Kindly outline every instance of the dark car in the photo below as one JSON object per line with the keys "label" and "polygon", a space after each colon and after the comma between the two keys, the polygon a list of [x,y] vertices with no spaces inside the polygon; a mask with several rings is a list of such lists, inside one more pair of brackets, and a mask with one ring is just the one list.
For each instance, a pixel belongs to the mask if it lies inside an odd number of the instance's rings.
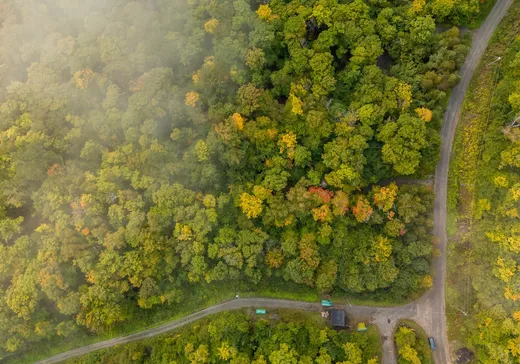
{"label": "dark car", "polygon": [[431,350],[435,350],[436,348],[435,342],[433,338],[434,337],[429,337],[428,339]]}

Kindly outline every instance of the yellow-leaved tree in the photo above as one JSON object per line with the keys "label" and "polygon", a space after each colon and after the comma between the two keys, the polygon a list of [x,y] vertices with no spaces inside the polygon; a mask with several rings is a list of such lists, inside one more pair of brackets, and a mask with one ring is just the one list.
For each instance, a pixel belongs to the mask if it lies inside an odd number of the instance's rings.
{"label": "yellow-leaved tree", "polygon": [[244,126],[244,119],[239,113],[235,113],[232,115],[232,119],[235,125],[238,130],[242,130]]}
{"label": "yellow-leaved tree", "polygon": [[303,110],[302,108],[303,102],[298,97],[293,94],[290,94],[289,99],[291,103],[291,112],[297,115],[301,115],[303,114]]}
{"label": "yellow-leaved tree", "polygon": [[193,91],[189,92],[185,95],[185,104],[188,106],[195,107],[197,104],[200,98],[200,96],[197,92]]}
{"label": "yellow-leaved tree", "polygon": [[209,20],[204,24],[204,28],[207,33],[214,34],[218,27],[220,23],[218,19],[213,18]]}
{"label": "yellow-leaved tree", "polygon": [[396,89],[396,94],[399,106],[403,111],[409,107],[411,103],[412,99],[412,86],[408,84],[402,82],[401,81]]}
{"label": "yellow-leaved tree", "polygon": [[427,122],[431,121],[433,113],[432,112],[432,111],[427,108],[422,107],[420,108],[415,109],[416,112],[419,117],[426,122]]}
{"label": "yellow-leaved tree", "polygon": [[258,217],[261,213],[263,208],[261,199],[253,195],[249,194],[245,192],[240,195],[240,206],[244,214],[249,218],[254,218]]}
{"label": "yellow-leaved tree", "polygon": [[272,10],[267,3],[262,5],[260,5],[256,12],[256,13],[259,17],[260,18],[266,20],[270,20],[272,16]]}

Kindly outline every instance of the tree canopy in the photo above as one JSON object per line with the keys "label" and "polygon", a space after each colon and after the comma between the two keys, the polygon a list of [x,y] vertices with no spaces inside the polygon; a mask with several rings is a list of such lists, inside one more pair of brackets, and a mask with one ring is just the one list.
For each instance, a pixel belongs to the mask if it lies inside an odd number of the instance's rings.
{"label": "tree canopy", "polygon": [[431,350],[426,340],[426,336],[423,329],[413,323],[414,327],[404,324],[400,324],[395,333],[395,343],[397,348],[398,360],[398,364],[433,364]]}
{"label": "tree canopy", "polygon": [[[90,0],[6,1],[0,7],[0,256],[0,357],[47,338],[71,336],[78,328],[100,333],[132,317],[137,309],[146,310],[182,302],[186,291],[211,282],[236,281],[253,287],[260,282],[275,279],[309,286],[321,293],[330,292],[371,295],[376,298],[402,299],[427,286],[429,271],[432,192],[428,187],[378,183],[400,175],[421,177],[432,173],[438,157],[439,129],[446,94],[458,80],[457,74],[468,48],[455,27],[444,32],[436,31],[437,22],[457,22],[478,15],[480,1],[374,1],[302,0],[281,1],[211,0],[101,1]],[[506,152],[503,161],[515,161]]]}
{"label": "tree canopy", "polygon": [[243,312],[222,313],[191,325],[179,331],[142,341],[95,352],[79,358],[69,360],[70,363],[125,363],[129,362],[144,363],[170,362],[183,363],[198,363],[269,364],[307,363],[330,364],[375,364],[379,362],[380,348],[371,341],[366,333],[356,333],[350,334],[345,331],[336,331],[324,325],[294,314],[282,313],[280,317],[254,318]]}

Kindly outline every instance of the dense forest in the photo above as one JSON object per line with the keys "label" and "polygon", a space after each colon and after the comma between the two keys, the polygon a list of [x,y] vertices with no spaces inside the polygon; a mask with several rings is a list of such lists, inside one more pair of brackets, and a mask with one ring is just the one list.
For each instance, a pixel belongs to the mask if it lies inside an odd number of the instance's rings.
{"label": "dense forest", "polygon": [[460,24],[478,17],[481,0],[359,0],[349,1],[327,0],[258,1],[252,0],[37,1],[5,0],[0,5],[0,285],[0,357],[48,337],[67,337],[83,327],[98,334],[132,317],[136,311],[181,303],[186,291],[211,282],[240,281],[252,286],[270,279],[304,285],[323,293],[371,294],[375,298],[402,299],[433,284],[429,271],[432,192],[428,187],[378,182],[400,176],[424,177],[432,174],[438,157],[440,124],[447,93],[459,80],[457,72],[469,47],[456,29],[436,29],[436,23]]}
{"label": "dense forest", "polygon": [[336,331],[318,322],[289,313],[283,314],[280,318],[276,313],[270,318],[255,319],[245,313],[228,312],[192,325],[185,329],[156,338],[94,352],[81,358],[69,360],[69,364],[120,363],[207,363],[256,364],[332,364],[375,364],[379,362],[379,336],[372,341],[367,333],[349,333],[345,331]]}
{"label": "dense forest", "polygon": [[[468,97],[456,146],[458,154],[452,165],[452,177],[455,184],[454,193],[460,194],[458,205],[459,220],[457,232],[453,238],[456,255],[451,263],[453,271],[449,283],[455,286],[448,300],[460,310],[451,314],[456,317],[453,336],[463,336],[465,344],[475,351],[479,363],[518,363],[520,359],[520,138],[520,40],[518,36],[520,27],[520,2],[512,5],[507,19],[495,35],[474,81]],[[500,62],[492,63],[499,55],[503,56]]]}

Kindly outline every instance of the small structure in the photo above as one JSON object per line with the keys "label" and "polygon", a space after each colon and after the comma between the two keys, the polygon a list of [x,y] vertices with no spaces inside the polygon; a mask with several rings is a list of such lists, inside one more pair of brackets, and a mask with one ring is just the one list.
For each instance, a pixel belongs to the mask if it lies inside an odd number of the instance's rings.
{"label": "small structure", "polygon": [[357,330],[358,332],[362,332],[367,330],[366,324],[363,322],[359,322],[357,326]]}
{"label": "small structure", "polygon": [[343,310],[331,309],[330,312],[331,323],[333,327],[343,328],[346,327],[346,320],[345,313]]}
{"label": "small structure", "polygon": [[266,313],[266,309],[256,309],[256,314],[261,315],[265,315]]}

